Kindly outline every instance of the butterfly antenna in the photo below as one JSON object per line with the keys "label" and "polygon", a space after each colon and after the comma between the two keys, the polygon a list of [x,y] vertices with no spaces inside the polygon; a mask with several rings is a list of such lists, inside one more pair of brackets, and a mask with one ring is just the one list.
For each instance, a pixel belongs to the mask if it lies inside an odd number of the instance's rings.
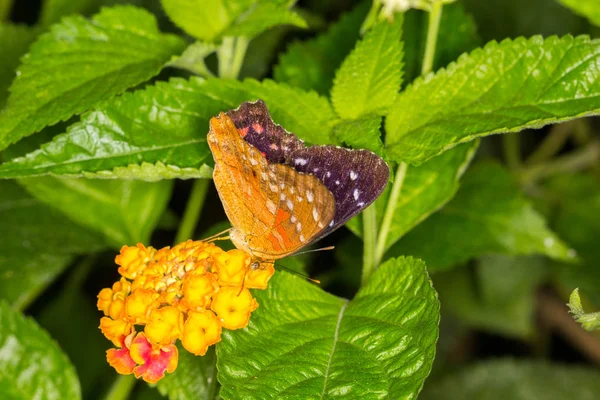
{"label": "butterfly antenna", "polygon": [[299,255],[316,252],[321,251],[327,251],[332,250],[336,247],[334,246],[328,246],[326,247],[315,249],[306,250],[301,252],[294,253],[294,255]]}
{"label": "butterfly antenna", "polygon": [[321,283],[320,280],[314,279],[302,273],[286,267],[281,265],[282,264],[278,264],[277,267],[287,271],[288,272],[296,275],[306,279],[314,283],[319,284]]}
{"label": "butterfly antenna", "polygon": [[202,240],[204,242],[209,243],[213,241],[221,240],[225,240],[229,239],[229,236],[220,236],[232,230],[234,228],[229,228],[227,229],[222,231],[209,237]]}

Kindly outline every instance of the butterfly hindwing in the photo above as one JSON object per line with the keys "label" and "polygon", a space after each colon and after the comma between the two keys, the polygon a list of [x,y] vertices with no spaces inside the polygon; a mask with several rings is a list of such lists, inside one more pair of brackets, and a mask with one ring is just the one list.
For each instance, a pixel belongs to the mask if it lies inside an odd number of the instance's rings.
{"label": "butterfly hindwing", "polygon": [[226,213],[233,226],[231,238],[237,247],[247,251],[257,257],[265,259],[277,259],[293,253],[315,239],[330,222],[335,212],[335,201],[333,196],[315,176],[301,173],[286,165],[269,163],[259,150],[249,144],[241,137],[231,119],[222,112],[219,118],[212,118],[208,141],[216,163],[213,178]]}

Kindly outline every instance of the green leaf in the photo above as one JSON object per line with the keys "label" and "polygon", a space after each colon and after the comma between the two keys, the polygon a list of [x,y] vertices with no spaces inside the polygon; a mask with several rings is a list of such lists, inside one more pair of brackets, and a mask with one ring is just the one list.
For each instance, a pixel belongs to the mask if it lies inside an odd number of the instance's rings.
{"label": "green leaf", "polygon": [[579,293],[579,289],[577,287],[571,294],[569,300],[568,306],[571,314],[573,314],[573,318],[582,325],[585,330],[591,331],[600,329],[600,312],[586,313],[583,308]]}
{"label": "green leaf", "polygon": [[426,400],[474,399],[497,400],[509,399],[514,400],[562,400],[566,399],[589,400],[596,399],[600,389],[600,373],[592,368],[578,367],[574,365],[559,365],[542,362],[509,360],[483,361],[448,376],[440,381],[428,383],[419,399]]}
{"label": "green leaf", "polygon": [[302,28],[307,28],[308,26],[304,19],[299,15],[283,6],[272,3],[259,3],[247,12],[240,16],[233,26],[226,30],[226,35],[231,36],[243,36],[252,38],[272,27],[279,25],[291,25]]}
{"label": "green leaf", "polygon": [[586,17],[590,22],[597,26],[600,26],[600,3],[596,0],[558,0],[561,4],[570,9],[575,13],[582,16]]}
{"label": "green leaf", "polygon": [[505,336],[521,339],[529,339],[534,335],[536,327],[534,323],[535,303],[535,289],[546,278],[547,264],[545,259],[539,256],[520,256],[488,255],[480,258],[473,268],[460,268],[434,275],[434,283],[446,312],[453,314],[463,323],[474,328]]}
{"label": "green leaf", "polygon": [[217,347],[218,378],[222,385],[220,396],[225,399],[238,398],[415,398],[431,369],[438,335],[439,303],[422,262],[408,257],[387,261],[374,273],[366,286],[362,288],[353,300],[347,301],[326,293],[318,287],[290,274],[276,273],[266,291],[254,292],[261,306],[254,313],[248,327],[237,331],[224,331]]}
{"label": "green leaf", "polygon": [[[469,164],[478,146],[478,141],[461,145],[418,166],[408,168],[397,203],[388,235],[386,248],[389,248],[408,232],[453,198],[459,187],[459,180]],[[378,224],[381,224],[389,198],[391,184],[390,183],[384,192],[375,202]],[[346,225],[357,235],[362,236],[363,229],[361,217],[356,217]]]}
{"label": "green leaf", "polygon": [[166,207],[171,194],[172,181],[164,181],[152,183],[138,181],[100,180],[72,179],[44,177],[40,178],[30,178],[21,180],[26,189],[35,197],[59,210],[69,218],[77,223],[103,235],[112,246],[119,248],[123,245],[133,245],[139,242],[147,243],[163,212]]}
{"label": "green leaf", "polygon": [[566,246],[547,226],[542,216],[538,214],[520,192],[509,173],[498,164],[489,162],[480,164],[468,170],[463,179],[462,185],[455,198],[443,208],[409,233],[390,250],[390,254],[408,254],[424,259],[431,271],[445,269],[483,254],[496,253],[513,255],[542,254],[555,259],[570,261],[574,260],[574,251]]}
{"label": "green leaf", "polygon": [[[458,2],[444,5],[437,38],[436,49],[433,65],[434,71],[447,65],[458,58],[462,53],[470,51],[480,46],[481,41],[477,33],[477,28],[471,15],[466,13],[462,4]],[[405,82],[411,82],[421,74],[422,62],[424,56],[428,24],[428,13],[418,10],[409,10],[404,14],[403,36],[407,39],[404,43],[405,63]]]}
{"label": "green leaf", "polygon": [[[69,361],[54,341],[32,320],[11,309],[6,302],[0,301],[0,353],[3,354],[0,372],[0,391],[2,398],[23,399],[41,398],[50,400],[71,399],[80,399],[81,395],[76,373]],[[9,393],[14,396],[4,397]]]}
{"label": "green leaf", "polygon": [[18,25],[7,23],[0,23],[0,53],[2,57],[0,61],[0,109],[2,108],[9,94],[8,89],[11,83],[16,76],[15,71],[20,61],[21,56],[25,53],[37,35],[37,31],[26,25]]}
{"label": "green leaf", "polygon": [[164,10],[174,23],[192,36],[201,40],[212,42],[224,36],[245,36],[252,37],[271,27],[282,24],[290,24],[306,28],[306,22],[296,13],[287,9],[287,2],[276,2],[249,0],[161,0]]}
{"label": "green leaf", "polygon": [[378,116],[368,116],[359,119],[351,120],[343,120],[334,126],[333,135],[338,141],[357,149],[368,149],[382,156],[384,152],[380,129],[382,118]]}
{"label": "green leaf", "polygon": [[13,4],[13,0],[3,0],[0,4],[0,22],[3,22],[9,18]]}
{"label": "green leaf", "polygon": [[459,58],[458,62],[433,75],[418,79],[399,95],[386,120],[386,149],[390,155],[412,163],[418,164],[460,143],[479,137],[496,133],[517,131],[598,113],[600,108],[600,88],[594,84],[600,77],[600,71],[597,67],[600,57],[600,41],[584,37],[542,38],[537,36],[530,39],[505,40],[501,44],[493,43]]}
{"label": "green leaf", "polygon": [[17,73],[17,77],[10,88],[11,94],[7,102],[7,106],[0,115],[0,149],[43,128],[80,113],[111,97],[156,75],[170,58],[183,50],[183,40],[175,36],[160,34],[153,15],[144,10],[129,6],[106,8],[90,21],[80,16],[67,17],[59,24],[53,26],[51,31],[41,36],[31,47]]}
{"label": "green leaf", "polygon": [[591,174],[580,173],[574,174],[556,175],[544,185],[545,197],[551,199],[554,210],[553,229],[576,250],[577,255],[581,262],[579,265],[557,265],[558,280],[568,288],[579,287],[585,295],[596,305],[600,305],[600,271],[597,266],[600,259],[600,250],[597,239],[600,235],[600,185],[597,179]]}
{"label": "green leaf", "polygon": [[278,63],[274,68],[274,79],[305,90],[314,90],[323,95],[328,94],[336,71],[346,56],[351,51],[359,37],[360,27],[368,9],[367,2],[363,2],[351,12],[344,15],[325,32],[310,40],[292,43],[280,57]]}
{"label": "green leaf", "polygon": [[154,86],[113,99],[97,110],[84,115],[80,123],[73,124],[65,134],[56,136],[52,142],[45,144],[38,150],[0,166],[0,178],[28,177],[49,174],[60,175],[151,180],[181,178],[211,177],[212,156],[206,142],[210,118],[220,112],[236,108],[244,101],[262,98],[267,104],[275,121],[305,140],[315,143],[331,143],[331,123],[336,118],[328,100],[322,97],[270,81],[259,82],[252,80],[239,81],[215,79],[204,81],[193,77],[191,80],[173,79],[169,83],[159,82]]}
{"label": "green leaf", "polygon": [[402,76],[402,57],[403,53],[401,40],[402,30],[402,20],[401,16],[391,23],[385,20],[374,26],[356,46],[342,64],[336,75],[331,93],[332,103],[338,115],[343,119],[355,119],[370,114],[385,115],[388,109],[394,102],[400,87]]}
{"label": "green leaf", "polygon": [[171,400],[177,400],[198,399],[213,400],[217,398],[218,384],[216,378],[215,353],[212,347],[205,356],[196,356],[179,347],[179,360],[177,369],[174,373],[169,374],[159,381],[157,387],[161,394],[168,397]]}
{"label": "green leaf", "polygon": [[16,308],[24,308],[47,285],[70,264],[74,255],[98,251],[104,248],[104,244],[100,236],[92,233],[64,218],[62,214],[30,196],[13,181],[0,181],[0,192],[2,196],[0,203],[0,235],[3,239],[3,249],[0,255],[0,298],[8,301]]}

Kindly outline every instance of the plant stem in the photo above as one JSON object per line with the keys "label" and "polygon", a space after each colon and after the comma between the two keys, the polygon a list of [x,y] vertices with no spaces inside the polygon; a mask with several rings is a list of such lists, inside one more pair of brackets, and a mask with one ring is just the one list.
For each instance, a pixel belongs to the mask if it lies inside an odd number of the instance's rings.
{"label": "plant stem", "polygon": [[[408,166],[405,162],[401,162],[396,173],[394,182],[392,186],[383,218],[378,237],[374,257],[373,270],[377,268],[383,259],[384,254],[387,249],[387,238],[395,212],[405,177]],[[369,277],[370,273],[363,272],[363,281]]]}
{"label": "plant stem", "polygon": [[558,173],[571,172],[581,170],[585,168],[593,166],[600,158],[600,142],[596,141],[588,144],[587,146],[572,152],[566,155],[549,161],[545,163],[537,164],[521,171],[519,175],[519,180],[522,185],[527,185],[539,180]]}
{"label": "plant stem", "polygon": [[363,260],[362,283],[363,286],[370,275],[371,275],[375,267],[375,252],[377,233],[377,216],[375,203],[362,212],[363,230]]}
{"label": "plant stem", "polygon": [[184,214],[175,239],[175,244],[180,243],[192,237],[199,218],[203,203],[204,203],[210,182],[208,179],[195,179],[186,207]]}
{"label": "plant stem", "polygon": [[422,66],[421,75],[425,75],[432,71],[435,54],[437,41],[437,40],[442,12],[442,3],[439,1],[435,1],[432,5],[431,11],[429,13],[429,20],[425,53]]}
{"label": "plant stem", "polygon": [[132,375],[119,375],[112,385],[107,394],[105,395],[104,400],[125,400],[129,398],[129,394],[133,389],[138,380]]}
{"label": "plant stem", "polygon": [[219,77],[222,78],[237,79],[243,63],[249,42],[248,38],[242,37],[224,37],[222,44],[217,51],[219,62]]}
{"label": "plant stem", "polygon": [[502,137],[503,143],[504,157],[508,167],[511,171],[515,171],[519,169],[522,165],[520,152],[520,138],[517,133],[507,133]]}
{"label": "plant stem", "polygon": [[549,159],[559,152],[562,148],[573,130],[573,124],[570,122],[563,123],[554,125],[546,137],[531,155],[526,159],[525,164],[531,165],[545,161]]}

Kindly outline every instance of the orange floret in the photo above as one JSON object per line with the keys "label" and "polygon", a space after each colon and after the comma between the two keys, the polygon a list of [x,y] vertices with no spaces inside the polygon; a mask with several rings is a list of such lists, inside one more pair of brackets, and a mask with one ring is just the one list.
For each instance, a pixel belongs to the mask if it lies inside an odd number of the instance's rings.
{"label": "orange floret", "polygon": [[250,263],[250,256],[246,253],[240,250],[235,249],[225,253],[219,254],[214,257],[216,263],[214,267],[218,276],[218,283],[222,286],[241,286],[243,282]]}
{"label": "orange floret", "polygon": [[140,324],[147,323],[151,313],[158,305],[156,301],[160,295],[157,292],[149,289],[137,289],[126,299],[125,308],[127,317],[135,324]]}
{"label": "orange floret", "polygon": [[231,287],[226,287],[220,289],[213,297],[211,308],[218,316],[224,328],[234,330],[247,326],[251,312],[257,308],[258,304],[248,289],[242,289]]}
{"label": "orange floret", "polygon": [[210,346],[220,341],[221,331],[221,323],[217,317],[212,311],[208,310],[200,312],[190,311],[187,319],[184,325],[184,332],[182,340],[183,347],[190,352],[196,355],[204,355]]}
{"label": "orange floret", "polygon": [[183,325],[183,316],[180,310],[172,306],[167,306],[152,311],[148,322],[145,327],[144,331],[149,341],[156,345],[165,346],[172,343],[181,336]]}
{"label": "orange floret", "polygon": [[274,265],[271,263],[263,263],[253,262],[250,266],[246,275],[245,280],[244,287],[251,289],[266,289],[269,280],[275,272]]}
{"label": "orange floret", "polygon": [[206,273],[202,275],[189,275],[184,279],[183,286],[183,294],[182,305],[191,310],[198,310],[210,307],[211,298],[213,294],[218,288],[215,276],[211,273]]}
{"label": "orange floret", "polygon": [[100,328],[104,336],[113,342],[117,346],[121,346],[125,337],[130,334],[133,328],[132,324],[128,321],[123,319],[114,320],[108,317],[101,317],[99,329]]}
{"label": "orange floret", "polygon": [[121,266],[117,271],[124,277],[130,279],[134,279],[140,271],[144,269],[153,258],[157,250],[150,246],[146,248],[143,244],[138,243],[137,246],[122,246],[120,253],[115,259],[115,263]]}

